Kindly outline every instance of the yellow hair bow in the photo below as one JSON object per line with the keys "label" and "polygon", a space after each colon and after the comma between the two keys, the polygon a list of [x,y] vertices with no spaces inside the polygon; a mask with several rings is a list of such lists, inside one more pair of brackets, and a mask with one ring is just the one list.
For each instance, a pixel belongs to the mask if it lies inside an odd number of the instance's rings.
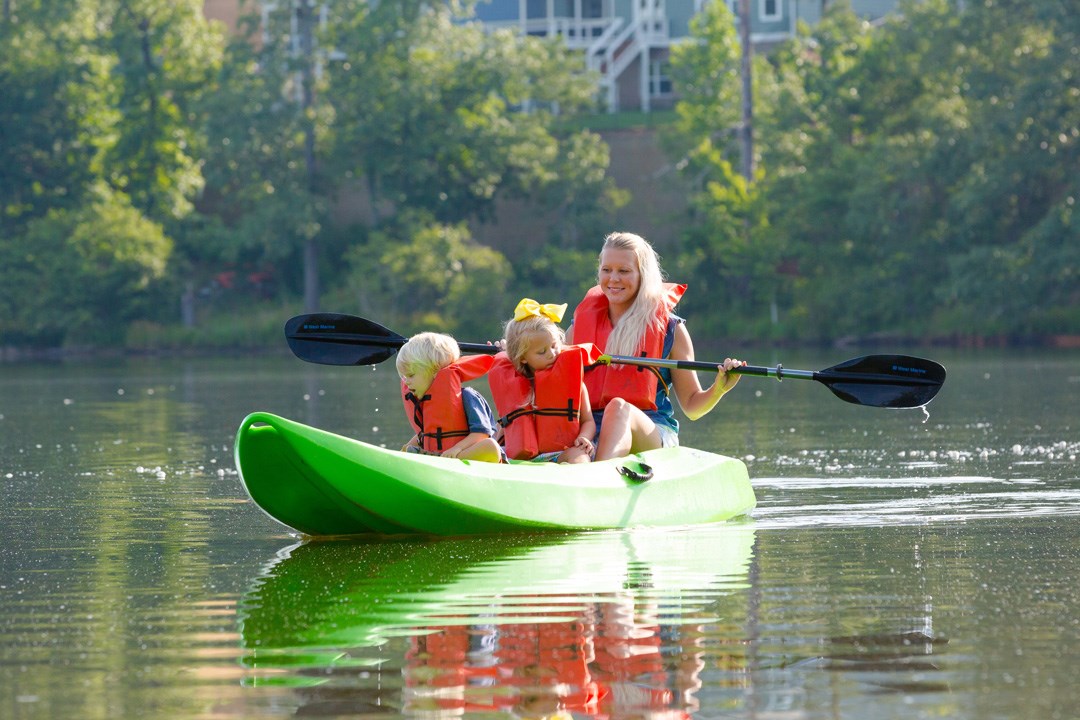
{"label": "yellow hair bow", "polygon": [[563,316],[567,308],[567,304],[555,305],[557,304],[540,304],[536,301],[530,298],[524,298],[518,304],[515,310],[514,317],[514,321],[521,321],[534,316],[541,316],[546,317],[557,323],[561,322]]}

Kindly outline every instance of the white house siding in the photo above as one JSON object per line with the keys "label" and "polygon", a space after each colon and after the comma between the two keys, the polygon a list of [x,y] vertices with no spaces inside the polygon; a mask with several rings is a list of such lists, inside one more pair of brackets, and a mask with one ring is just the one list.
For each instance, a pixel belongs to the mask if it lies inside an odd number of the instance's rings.
{"label": "white house siding", "polygon": [[698,3],[693,0],[666,0],[666,7],[669,19],[669,32],[671,40],[678,40],[689,36],[689,22],[696,12],[696,7]]}

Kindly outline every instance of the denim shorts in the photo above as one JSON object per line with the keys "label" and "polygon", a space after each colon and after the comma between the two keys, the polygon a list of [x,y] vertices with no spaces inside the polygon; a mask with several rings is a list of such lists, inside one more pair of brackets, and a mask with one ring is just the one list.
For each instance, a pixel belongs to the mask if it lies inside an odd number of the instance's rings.
{"label": "denim shorts", "polygon": [[[679,440],[678,432],[668,425],[662,422],[655,422],[654,424],[658,431],[661,443],[660,448],[678,447],[680,445]],[[594,447],[599,441],[599,430],[593,438]]]}
{"label": "denim shorts", "polygon": [[660,434],[661,444],[661,448],[679,447],[679,441],[678,432],[666,424],[658,422],[655,425]]}

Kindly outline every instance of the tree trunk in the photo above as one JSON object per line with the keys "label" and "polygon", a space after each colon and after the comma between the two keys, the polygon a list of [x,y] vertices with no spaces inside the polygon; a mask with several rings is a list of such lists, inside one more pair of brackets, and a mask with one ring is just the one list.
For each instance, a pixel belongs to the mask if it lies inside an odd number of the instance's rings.
{"label": "tree trunk", "polygon": [[182,326],[186,328],[194,328],[196,319],[196,300],[195,285],[193,281],[189,280],[185,284],[184,290],[181,296],[180,301],[181,318]]}
{"label": "tree trunk", "polygon": [[752,55],[750,19],[750,0],[740,0],[739,13],[740,40],[742,47],[741,72],[742,82],[742,123],[741,130],[742,156],[742,174],[748,182],[752,181],[754,170],[753,147],[753,108],[752,85]]}
{"label": "tree trunk", "polygon": [[[300,52],[302,56],[301,100],[304,129],[304,153],[308,195],[309,199],[314,197],[316,179],[315,130],[312,110],[314,103],[314,77],[313,26],[316,20],[314,4],[309,0],[298,0],[296,7],[298,29],[300,36]],[[320,294],[318,262],[318,245],[316,237],[306,237],[303,254],[304,296],[304,308],[307,313],[318,312]]]}

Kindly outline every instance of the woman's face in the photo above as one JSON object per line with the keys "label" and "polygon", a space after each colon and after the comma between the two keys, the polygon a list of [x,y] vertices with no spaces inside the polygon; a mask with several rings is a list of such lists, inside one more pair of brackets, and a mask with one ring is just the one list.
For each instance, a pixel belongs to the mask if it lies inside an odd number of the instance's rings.
{"label": "woman's face", "polygon": [[609,248],[601,252],[598,274],[598,284],[611,305],[615,306],[628,307],[633,301],[639,289],[641,279],[635,254],[631,250],[615,249]]}

